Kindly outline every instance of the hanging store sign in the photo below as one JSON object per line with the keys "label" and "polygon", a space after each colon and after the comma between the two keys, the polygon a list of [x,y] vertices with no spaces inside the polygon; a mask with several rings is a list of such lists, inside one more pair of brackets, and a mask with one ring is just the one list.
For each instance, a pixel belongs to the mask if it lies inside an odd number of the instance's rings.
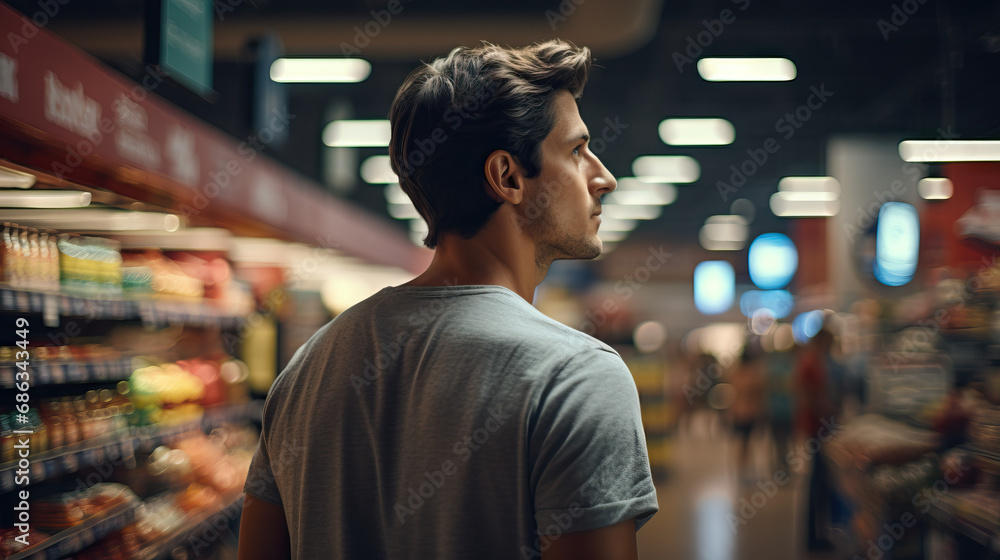
{"label": "hanging store sign", "polygon": [[212,0],[157,0],[149,3],[146,29],[147,45],[147,62],[160,66],[169,72],[170,76],[202,96],[212,92],[213,49],[213,9]]}

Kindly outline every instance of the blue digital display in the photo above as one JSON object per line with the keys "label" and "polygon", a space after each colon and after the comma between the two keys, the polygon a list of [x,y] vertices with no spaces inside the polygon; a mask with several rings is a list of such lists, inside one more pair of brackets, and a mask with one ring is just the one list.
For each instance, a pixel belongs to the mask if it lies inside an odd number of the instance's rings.
{"label": "blue digital display", "polygon": [[880,207],[876,233],[876,255],[873,271],[876,280],[888,286],[901,286],[907,283],[913,278],[918,261],[919,241],[919,218],[916,210],[912,205],[898,202],[887,202]]}
{"label": "blue digital display", "polygon": [[756,286],[764,290],[775,290],[785,287],[791,280],[797,270],[798,256],[796,246],[789,237],[780,233],[767,233],[757,237],[750,246],[748,257],[749,272],[751,279]]}
{"label": "blue digital display", "polygon": [[815,310],[798,315],[792,322],[793,337],[797,343],[804,344],[817,334],[823,326],[824,320],[824,312],[820,310]]}
{"label": "blue digital display", "polygon": [[708,315],[720,314],[730,309],[735,299],[735,274],[732,265],[725,261],[706,261],[697,265],[694,272],[694,299],[696,307],[701,313]]}
{"label": "blue digital display", "polygon": [[755,312],[761,309],[765,309],[769,310],[775,319],[780,319],[788,316],[792,311],[794,304],[794,297],[790,292],[783,290],[769,290],[765,291],[753,290],[749,290],[742,295],[740,299],[740,304],[741,312],[748,318],[752,317]]}

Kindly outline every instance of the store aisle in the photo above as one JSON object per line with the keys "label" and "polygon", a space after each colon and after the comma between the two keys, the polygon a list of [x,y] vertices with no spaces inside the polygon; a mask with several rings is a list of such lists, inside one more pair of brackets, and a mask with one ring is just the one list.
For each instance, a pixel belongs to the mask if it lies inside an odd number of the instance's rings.
{"label": "store aisle", "polygon": [[769,485],[764,481],[774,478],[774,468],[766,464],[764,449],[768,442],[759,439],[751,448],[751,477],[739,477],[735,465],[736,444],[729,434],[717,428],[710,430],[705,418],[699,418],[693,424],[692,433],[675,438],[673,470],[669,478],[660,482],[657,487],[660,511],[638,534],[639,557],[644,560],[795,560],[808,558],[819,560],[820,556],[806,556],[800,541],[807,478],[805,474],[790,479],[786,485]]}

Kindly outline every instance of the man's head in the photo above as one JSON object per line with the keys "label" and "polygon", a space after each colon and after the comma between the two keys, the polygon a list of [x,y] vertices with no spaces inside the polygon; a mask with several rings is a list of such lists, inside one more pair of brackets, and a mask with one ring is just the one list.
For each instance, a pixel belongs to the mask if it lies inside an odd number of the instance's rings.
{"label": "man's head", "polygon": [[[399,90],[390,110],[392,133],[389,154],[402,188],[410,197],[430,228],[424,244],[435,248],[443,233],[453,233],[467,239],[476,235],[506,201],[518,206],[519,225],[529,232],[553,258],[591,258],[600,253],[600,242],[596,237],[600,194],[614,188],[614,179],[586,147],[587,130],[579,116],[574,99],[580,96],[592,66],[589,50],[556,40],[520,49],[507,49],[488,44],[475,48],[460,48],[412,72]],[[568,224],[551,220],[566,214],[563,202],[568,202],[575,214]],[[592,228],[581,240],[580,228]]]}

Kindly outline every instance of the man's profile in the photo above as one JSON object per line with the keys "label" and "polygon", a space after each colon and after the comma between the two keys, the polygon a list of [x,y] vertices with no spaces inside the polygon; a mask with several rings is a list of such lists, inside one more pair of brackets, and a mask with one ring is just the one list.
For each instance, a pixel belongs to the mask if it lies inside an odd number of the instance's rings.
{"label": "man's profile", "polygon": [[592,66],[590,50],[555,40],[515,50],[491,45],[457,49],[409,74],[390,109],[390,156],[401,185],[429,226],[425,244],[436,250],[430,268],[405,285],[386,288],[348,310],[320,330],[296,354],[270,390],[264,411],[262,435],[249,472],[240,538],[239,559],[276,558],[474,558],[636,558],[635,533],[657,510],[634,381],[619,355],[608,345],[546,317],[530,304],[534,291],[555,259],[590,259],[600,255],[600,197],[616,188],[616,181],[588,146],[589,134],[576,107]]}

